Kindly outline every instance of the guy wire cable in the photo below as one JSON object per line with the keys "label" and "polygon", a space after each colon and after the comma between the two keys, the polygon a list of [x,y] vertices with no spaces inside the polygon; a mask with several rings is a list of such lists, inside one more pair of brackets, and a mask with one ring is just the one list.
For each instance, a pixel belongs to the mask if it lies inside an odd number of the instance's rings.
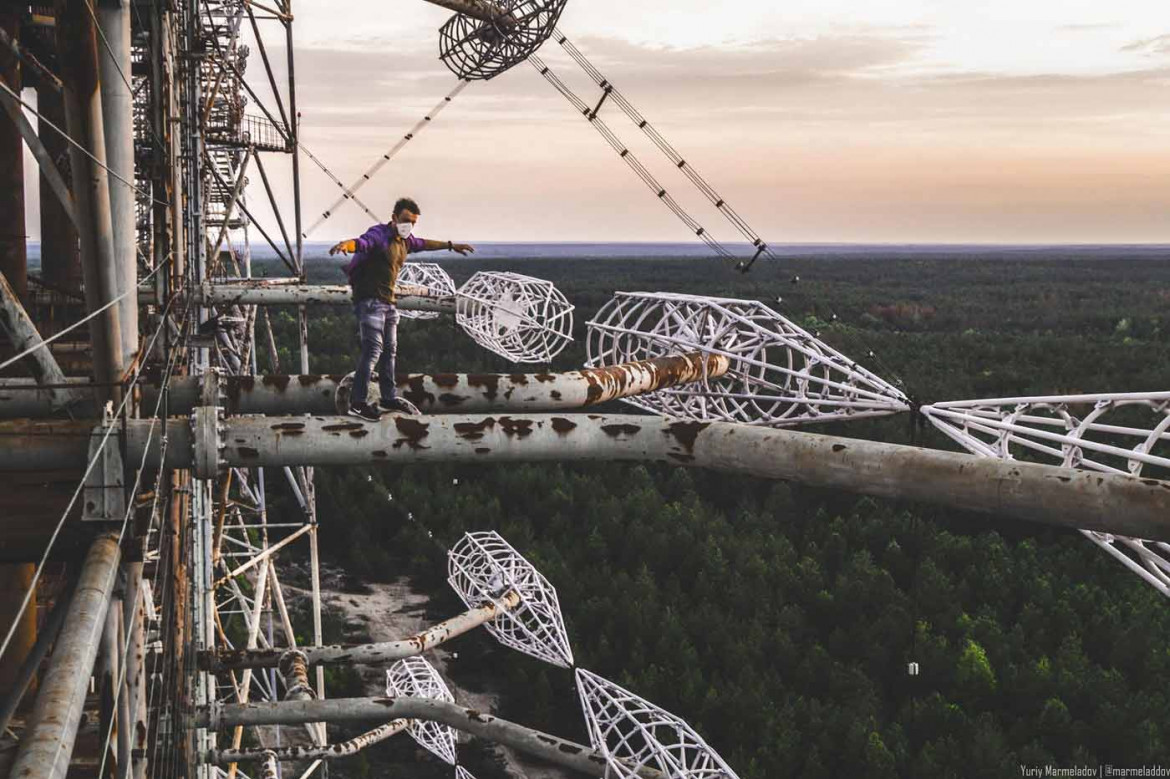
{"label": "guy wire cable", "polygon": [[[343,195],[329,206],[314,223],[301,235],[306,238],[332,216],[335,210],[347,200],[355,199],[355,192],[370,181],[374,175],[417,135],[425,127],[459,94],[470,84],[470,80],[461,79],[457,85],[420,121],[390,149],[386,152],[358,179],[348,187],[341,185],[340,181],[321,164],[312,154],[308,155],[343,189]],[[363,205],[363,209],[373,216],[372,212]]]}
{"label": "guy wire cable", "polygon": [[597,115],[596,111],[585,103],[541,60],[536,55],[529,55],[528,60],[538,72],[580,112],[629,166],[635,173],[678,218],[696,235],[703,239],[711,249],[722,258],[731,260],[735,259],[734,255],[718,241],[676,201],[648,170]]}
{"label": "guy wire cable", "polygon": [[603,96],[592,113],[596,114],[606,99],[612,99],[627,116],[699,190],[757,250],[755,255],[739,269],[746,272],[762,253],[772,259],[778,259],[761,237],[750,226],[701,175],[643,116],[615,86],[603,75],[563,33],[558,27],[552,32],[558,43],[582,69],[603,91]]}

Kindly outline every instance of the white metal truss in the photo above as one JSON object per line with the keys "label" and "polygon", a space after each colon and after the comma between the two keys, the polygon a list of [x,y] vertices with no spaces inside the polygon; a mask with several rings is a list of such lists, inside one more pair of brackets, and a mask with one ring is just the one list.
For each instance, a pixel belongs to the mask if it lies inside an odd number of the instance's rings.
{"label": "white metal truss", "polygon": [[635,779],[643,769],[653,769],[672,779],[733,779],[737,776],[722,759],[686,722],[627,690],[589,671],[577,668],[575,677],[592,745],[604,756],[608,767],[607,776]]}
{"label": "white metal truss", "polygon": [[[386,673],[386,695],[392,697],[398,696],[426,698],[454,703],[454,697],[436,669],[423,658],[416,656],[397,661]],[[457,765],[456,732],[449,726],[427,720],[412,720],[409,727],[409,734],[423,747],[451,765]]]}
{"label": "white metal truss", "polygon": [[[554,665],[569,668],[573,666],[573,656],[555,588],[518,552],[495,531],[466,533],[448,553],[449,583],[469,608],[475,608],[491,601],[500,610],[495,619],[484,626],[503,645]],[[520,596],[520,604],[514,608],[506,608],[501,600],[512,590]]]}
{"label": "white metal truss", "polygon": [[[410,287],[422,287],[428,296],[445,297],[456,295],[456,288],[453,280],[442,267],[437,264],[411,261],[403,265],[398,277],[398,287],[400,295],[407,293]],[[400,310],[400,316],[405,319],[416,319],[423,320],[436,319],[440,316],[439,312]]]}
{"label": "white metal truss", "polygon": [[[1159,479],[1170,478],[1170,392],[1153,392],[1024,397],[945,402],[922,406],[922,412],[934,426],[974,455],[1013,460],[1019,455],[1065,467]],[[1083,534],[1164,595],[1170,598],[1170,544],[1083,530]]]}
{"label": "white metal truss", "polygon": [[472,339],[485,348],[513,362],[548,363],[572,341],[573,307],[551,282],[515,273],[482,271],[473,275],[456,293],[456,320]]}
{"label": "white metal truss", "polygon": [[636,360],[698,351],[725,356],[732,364],[723,376],[632,398],[623,402],[666,416],[703,421],[727,421],[777,427],[888,415],[909,410],[909,403],[903,392],[760,302],[669,293],[619,293],[588,323],[587,354],[589,367],[610,366]]}
{"label": "white metal truss", "polygon": [[467,770],[461,766],[456,766],[456,771],[455,773],[456,779],[475,779],[474,775]]}

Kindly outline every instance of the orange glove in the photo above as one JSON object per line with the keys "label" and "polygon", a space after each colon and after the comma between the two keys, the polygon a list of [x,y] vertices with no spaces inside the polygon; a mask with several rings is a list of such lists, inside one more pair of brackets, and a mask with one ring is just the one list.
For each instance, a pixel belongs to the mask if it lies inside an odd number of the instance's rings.
{"label": "orange glove", "polygon": [[349,254],[356,251],[356,244],[355,240],[351,239],[350,240],[342,241],[331,248],[328,253],[332,256],[339,252],[345,254]]}

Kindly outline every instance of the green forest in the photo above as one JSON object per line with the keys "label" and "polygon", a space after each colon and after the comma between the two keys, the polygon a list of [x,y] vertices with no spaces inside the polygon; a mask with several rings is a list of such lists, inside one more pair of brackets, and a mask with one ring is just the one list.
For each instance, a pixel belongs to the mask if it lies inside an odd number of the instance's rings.
{"label": "green forest", "polygon": [[[1170,757],[1170,613],[1162,596],[1078,534],[984,516],[674,466],[528,464],[316,469],[323,555],[358,581],[411,576],[438,621],[463,609],[446,584],[445,549],[466,530],[497,530],[557,587],[578,665],[599,673],[688,720],[742,777],[996,777],[1019,774],[1021,765],[1143,765]],[[1010,395],[1169,389],[1170,379],[1170,264],[1155,256],[1057,251],[899,253],[893,249],[866,255],[800,256],[761,262],[746,276],[715,260],[630,259],[465,260],[436,255],[459,284],[477,270],[506,269],[552,280],[576,307],[575,341],[550,367],[578,368],[584,360],[585,321],[618,290],[684,292],[761,300],[924,402]],[[451,678],[462,687],[501,691],[503,716],[580,742],[588,741],[571,674],[502,648],[481,630],[452,644]],[[516,371],[515,367],[478,347],[449,320],[402,322],[399,371]],[[451,771],[400,737],[334,766],[331,776],[448,777]],[[353,312],[339,307],[310,312],[313,372],[348,373],[357,354]],[[815,431],[953,449],[943,437],[906,417],[820,427]],[[272,308],[282,370],[295,373],[294,311]],[[504,775],[481,744],[460,751],[478,779]],[[341,284],[340,264],[322,256],[309,261],[313,282]],[[355,674],[331,673],[331,695],[361,694]],[[333,619],[326,640],[339,640],[340,625]]]}

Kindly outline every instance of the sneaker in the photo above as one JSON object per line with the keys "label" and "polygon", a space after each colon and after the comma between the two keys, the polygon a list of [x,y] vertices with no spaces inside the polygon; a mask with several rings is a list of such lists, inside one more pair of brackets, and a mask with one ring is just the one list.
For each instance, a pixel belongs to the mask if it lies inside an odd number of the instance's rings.
{"label": "sneaker", "polygon": [[348,409],[347,415],[365,420],[366,421],[375,422],[379,421],[381,414],[378,409],[368,403],[362,403],[360,404],[351,404]]}
{"label": "sneaker", "polygon": [[396,397],[388,401],[380,399],[378,405],[380,409],[390,412],[397,412],[409,415],[419,415],[420,411],[412,402],[400,397]]}

